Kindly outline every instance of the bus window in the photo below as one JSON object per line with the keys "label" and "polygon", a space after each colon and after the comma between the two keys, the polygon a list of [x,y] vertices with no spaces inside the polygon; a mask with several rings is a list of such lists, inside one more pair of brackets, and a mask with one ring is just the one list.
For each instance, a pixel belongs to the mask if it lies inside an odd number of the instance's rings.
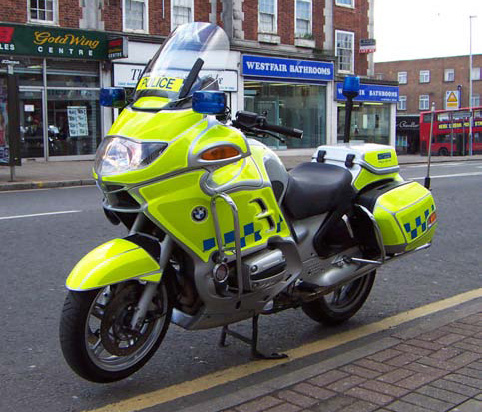
{"label": "bus window", "polygon": [[450,119],[450,114],[448,113],[442,113],[437,116],[438,121],[449,121]]}
{"label": "bus window", "polygon": [[431,121],[431,114],[425,114],[423,117],[423,122],[428,123],[432,122]]}

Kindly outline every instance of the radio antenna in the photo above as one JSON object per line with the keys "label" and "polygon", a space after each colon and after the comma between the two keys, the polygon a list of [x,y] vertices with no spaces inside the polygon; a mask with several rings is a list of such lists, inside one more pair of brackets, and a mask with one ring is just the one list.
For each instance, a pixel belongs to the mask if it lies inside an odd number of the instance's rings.
{"label": "radio antenna", "polygon": [[427,174],[425,178],[424,183],[425,188],[430,189],[431,178],[430,177],[431,154],[431,150],[433,134],[433,128],[435,112],[435,102],[432,102],[431,111],[431,118],[430,133],[429,137],[428,154],[428,159]]}

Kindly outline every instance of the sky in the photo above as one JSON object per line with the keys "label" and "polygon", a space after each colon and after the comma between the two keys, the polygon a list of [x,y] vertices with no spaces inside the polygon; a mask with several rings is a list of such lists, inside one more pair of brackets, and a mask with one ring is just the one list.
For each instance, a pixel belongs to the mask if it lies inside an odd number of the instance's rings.
{"label": "sky", "polygon": [[375,27],[374,27],[377,50],[374,54],[374,62],[380,62],[451,56],[468,55],[470,51],[470,22],[469,15],[478,16],[472,19],[472,54],[482,54],[482,0],[374,0],[375,6]]}

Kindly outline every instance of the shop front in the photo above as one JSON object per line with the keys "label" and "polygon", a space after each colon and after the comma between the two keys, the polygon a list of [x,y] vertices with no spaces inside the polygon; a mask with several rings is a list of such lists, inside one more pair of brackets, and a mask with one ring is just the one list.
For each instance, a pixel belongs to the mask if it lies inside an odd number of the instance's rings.
{"label": "shop front", "polygon": [[262,139],[263,143],[275,148],[312,148],[327,142],[327,89],[334,76],[333,62],[326,62],[307,60],[299,60],[252,55],[242,55],[242,73],[244,104],[244,110],[260,113],[264,113],[270,123],[304,130],[303,139],[286,139],[285,144],[274,138]]}
{"label": "shop front", "polygon": [[[396,104],[398,100],[398,86],[391,86],[376,84],[361,84],[359,94],[354,100],[351,122],[351,140],[372,143],[382,144],[395,146],[395,122]],[[346,115],[345,104],[346,98],[342,95],[343,83],[337,81],[336,86],[337,114],[337,138],[338,142],[342,142],[344,137],[345,113]]]}
{"label": "shop front", "polygon": [[397,143],[396,148],[398,153],[415,154],[420,152],[420,117],[417,115],[397,115],[396,122],[396,129]]}
{"label": "shop front", "polygon": [[[76,30],[68,30],[46,27],[0,24],[0,65],[0,85],[4,83],[10,69],[17,80],[20,132],[20,150],[22,158],[65,159],[92,157],[101,139],[103,122],[98,100],[103,74],[103,61],[107,59],[106,45],[107,41],[106,33]],[[7,106],[13,103],[2,98],[2,105]]]}

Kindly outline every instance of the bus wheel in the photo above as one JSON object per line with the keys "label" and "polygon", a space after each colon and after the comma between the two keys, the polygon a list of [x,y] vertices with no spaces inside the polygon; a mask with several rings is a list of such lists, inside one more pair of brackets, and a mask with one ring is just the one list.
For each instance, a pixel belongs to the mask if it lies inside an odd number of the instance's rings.
{"label": "bus wheel", "polygon": [[449,153],[447,148],[443,147],[439,149],[438,154],[440,156],[448,156]]}

